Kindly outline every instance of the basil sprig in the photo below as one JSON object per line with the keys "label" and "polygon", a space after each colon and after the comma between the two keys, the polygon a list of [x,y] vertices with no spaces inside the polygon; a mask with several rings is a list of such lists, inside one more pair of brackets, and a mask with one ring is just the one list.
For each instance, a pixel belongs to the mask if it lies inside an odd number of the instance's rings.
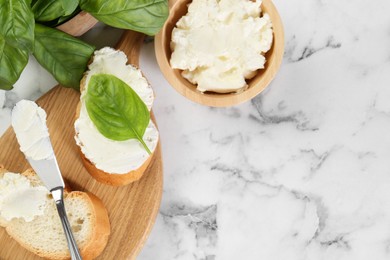
{"label": "basil sprig", "polygon": [[133,30],[150,35],[156,34],[163,25],[168,15],[168,0],[0,0],[0,89],[10,90],[18,79],[28,62],[29,54],[34,54],[40,64],[54,76],[61,85],[78,89],[81,75],[92,53],[94,47],[65,34],[55,31],[48,27],[54,27],[68,20],[82,10],[90,13],[102,22],[114,27]]}
{"label": "basil sprig", "polygon": [[143,146],[146,151],[151,155],[151,152],[143,140],[143,136],[150,121],[150,112],[145,104],[133,89],[120,79],[110,74],[96,74],[91,77],[87,88],[87,92],[85,98],[85,103],[88,114],[100,133],[107,138],[112,140],[121,141],[132,139],[137,139]]}

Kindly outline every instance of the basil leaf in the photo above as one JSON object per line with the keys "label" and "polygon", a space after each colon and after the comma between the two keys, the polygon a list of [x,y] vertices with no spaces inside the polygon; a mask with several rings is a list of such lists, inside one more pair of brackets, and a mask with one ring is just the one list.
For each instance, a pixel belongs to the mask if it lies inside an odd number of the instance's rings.
{"label": "basil leaf", "polygon": [[5,41],[4,37],[0,34],[0,53],[2,54],[4,50],[6,41]]}
{"label": "basil leaf", "polygon": [[49,21],[54,20],[60,17],[65,16],[72,14],[79,4],[79,0],[35,0],[32,5],[32,10],[34,14],[36,20],[40,22],[45,22]]}
{"label": "basil leaf", "polygon": [[75,11],[79,4],[79,0],[60,0],[59,3],[60,1],[64,10],[64,12],[63,16],[66,16],[71,14]]}
{"label": "basil leaf", "polygon": [[21,49],[15,48],[11,45],[0,35],[0,89],[9,90],[13,88],[13,84],[19,79],[20,75],[27,64],[29,56],[27,51]]}
{"label": "basil leaf", "polygon": [[0,0],[0,33],[5,39],[8,44],[13,46],[14,48],[18,48],[27,51],[32,51],[33,47],[34,37],[34,17],[29,5],[26,0]]}
{"label": "basil leaf", "polygon": [[35,31],[35,36],[34,55],[39,63],[54,76],[57,81],[62,85],[68,87],[79,88],[80,81],[87,66],[87,64],[94,50],[94,47],[61,31],[38,24],[36,24]]}
{"label": "basil leaf", "polygon": [[10,0],[6,1],[2,0],[0,2],[0,88],[7,90],[12,89],[14,84],[19,78],[28,61],[29,56],[29,52],[33,50],[34,36],[34,25],[35,23],[33,14],[30,8],[30,0]]}
{"label": "basil leaf", "polygon": [[74,11],[74,12],[68,15],[63,16],[59,17],[55,22],[54,20],[54,26],[57,26],[69,20],[78,14],[81,10],[78,6]]}
{"label": "basil leaf", "polygon": [[150,155],[151,153],[142,138],[150,121],[150,114],[145,104],[133,89],[120,79],[112,75],[106,74],[95,74],[90,78],[85,99],[86,108],[90,118],[101,134],[107,138],[118,141],[122,141],[130,139],[138,139]]}
{"label": "basil leaf", "polygon": [[81,9],[88,12],[101,22],[114,27],[142,32],[148,35],[155,35],[163,25],[168,15],[168,4],[167,0],[119,0],[115,1],[99,0],[80,0],[80,5]]}

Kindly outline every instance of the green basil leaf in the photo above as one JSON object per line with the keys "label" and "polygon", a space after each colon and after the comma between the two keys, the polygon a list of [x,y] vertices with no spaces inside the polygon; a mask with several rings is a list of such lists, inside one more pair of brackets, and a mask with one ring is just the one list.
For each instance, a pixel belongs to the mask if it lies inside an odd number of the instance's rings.
{"label": "green basil leaf", "polygon": [[7,42],[5,38],[0,34],[0,89],[9,90],[13,88],[13,84],[19,79],[20,75],[27,64],[29,56],[27,51],[21,49],[15,48]]}
{"label": "green basil leaf", "polygon": [[0,53],[2,54],[4,50],[6,41],[5,41],[4,37],[0,34]]}
{"label": "green basil leaf", "polygon": [[72,14],[79,4],[79,0],[35,0],[32,5],[32,10],[34,14],[36,20],[40,22],[45,22],[54,20],[60,17],[65,16]]}
{"label": "green basil leaf", "polygon": [[95,48],[92,46],[61,31],[38,24],[36,24],[35,31],[35,36],[34,55],[39,63],[54,76],[57,81],[62,85],[68,87],[79,88],[80,81],[87,66],[87,64]]}
{"label": "green basil leaf", "polygon": [[62,4],[64,11],[64,16],[70,15],[71,14],[75,11],[79,4],[79,0],[60,0],[60,1]]}
{"label": "green basil leaf", "polygon": [[69,20],[78,14],[81,10],[78,6],[74,11],[74,12],[68,15],[63,16],[59,17],[56,21],[53,22],[55,22],[53,27],[56,26],[57,26]]}
{"label": "green basil leaf", "polygon": [[101,134],[110,139],[118,141],[122,141],[130,139],[138,139],[150,155],[151,153],[142,138],[150,121],[150,114],[145,104],[133,89],[120,79],[112,75],[106,74],[95,74],[90,78],[85,99],[87,111],[91,119]]}
{"label": "green basil leaf", "polygon": [[114,27],[142,32],[148,35],[155,35],[163,25],[168,15],[168,0],[119,0],[115,1],[99,0],[80,0],[80,5],[81,9],[88,12],[101,22]]}
{"label": "green basil leaf", "polygon": [[32,51],[33,47],[34,37],[34,17],[30,7],[26,0],[0,0],[0,33],[5,39],[8,44],[20,49],[27,51]]}

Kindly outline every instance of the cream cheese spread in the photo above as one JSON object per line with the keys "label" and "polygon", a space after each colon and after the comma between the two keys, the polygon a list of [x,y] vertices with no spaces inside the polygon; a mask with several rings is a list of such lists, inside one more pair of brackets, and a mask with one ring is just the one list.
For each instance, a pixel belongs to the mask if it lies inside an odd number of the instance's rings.
{"label": "cream cheese spread", "polygon": [[28,158],[36,160],[49,159],[54,156],[49,137],[49,133],[46,124],[46,112],[35,103],[36,102],[25,100],[20,100],[15,106],[12,111],[12,125],[18,141],[20,145],[20,149],[25,155]]}
{"label": "cream cheese spread", "polygon": [[10,221],[15,218],[23,218],[27,222],[32,221],[36,216],[40,216],[44,214],[44,210],[48,201],[49,192],[44,186],[33,187],[25,176],[16,173],[6,172],[0,180],[0,216],[7,221]]}
{"label": "cream cheese spread", "polygon": [[246,79],[252,78],[258,69],[263,69],[266,61],[264,55],[271,47],[273,37],[271,20],[268,14],[261,15],[261,1],[239,0],[193,0],[188,9],[188,13],[179,20],[172,32],[171,48],[172,52],[170,63],[172,68],[183,70],[181,75],[192,83],[197,85],[197,89],[202,92],[209,91],[225,93],[238,91],[247,87]]}
{"label": "cream cheese spread", "polygon": [[[84,97],[88,87],[89,81],[92,75],[102,73],[114,75],[132,87],[134,91],[138,94],[150,110],[153,104],[154,96],[153,91],[151,87],[143,76],[140,70],[131,65],[126,65],[127,61],[127,56],[122,52],[106,47],[95,52],[93,62],[89,65],[89,69],[86,73],[86,77],[85,88],[81,94],[81,104],[80,115],[75,124],[75,128],[76,134],[75,139],[85,157],[95,165],[95,167],[107,173],[118,174],[124,174],[139,168],[150,156],[140,142],[135,139],[131,139],[124,141],[115,141],[107,138],[102,135],[91,120],[86,109]],[[156,126],[150,121],[143,138],[150,151],[154,151],[157,145],[159,136]]]}

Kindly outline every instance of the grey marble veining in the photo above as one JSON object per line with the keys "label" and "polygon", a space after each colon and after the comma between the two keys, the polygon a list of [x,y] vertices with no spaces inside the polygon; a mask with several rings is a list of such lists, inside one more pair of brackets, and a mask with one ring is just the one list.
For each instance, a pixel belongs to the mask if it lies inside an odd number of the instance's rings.
{"label": "grey marble veining", "polygon": [[[281,69],[266,91],[246,103],[230,108],[209,108],[194,103],[181,96],[164,79],[155,60],[153,44],[149,42],[142,49],[141,68],[157,93],[154,109],[161,135],[164,164],[164,191],[160,212],[150,237],[138,259],[143,260],[239,260],[343,260],[390,259],[390,36],[390,1],[380,0],[375,2],[338,0],[292,1],[274,0],[285,26],[285,54]],[[31,93],[0,93],[0,131],[9,126],[9,112],[14,101],[25,96],[34,98],[47,89],[41,86]]]}
{"label": "grey marble veining", "polygon": [[[389,259],[390,237],[390,163],[390,116],[389,88],[390,76],[390,18],[386,13],[390,6],[386,0],[369,7],[365,1],[275,1],[285,26],[286,50],[281,69],[269,88],[250,102],[231,108],[206,108],[186,100],[169,87],[155,65],[152,46],[145,46],[141,66],[156,90],[155,110],[162,136],[165,165],[164,195],[161,212],[151,236],[139,259],[237,259],[295,259],[299,260],[324,259]],[[179,206],[189,217],[196,208],[199,212],[212,207],[216,207],[215,243],[199,244],[197,233],[186,218],[176,212]]]}

